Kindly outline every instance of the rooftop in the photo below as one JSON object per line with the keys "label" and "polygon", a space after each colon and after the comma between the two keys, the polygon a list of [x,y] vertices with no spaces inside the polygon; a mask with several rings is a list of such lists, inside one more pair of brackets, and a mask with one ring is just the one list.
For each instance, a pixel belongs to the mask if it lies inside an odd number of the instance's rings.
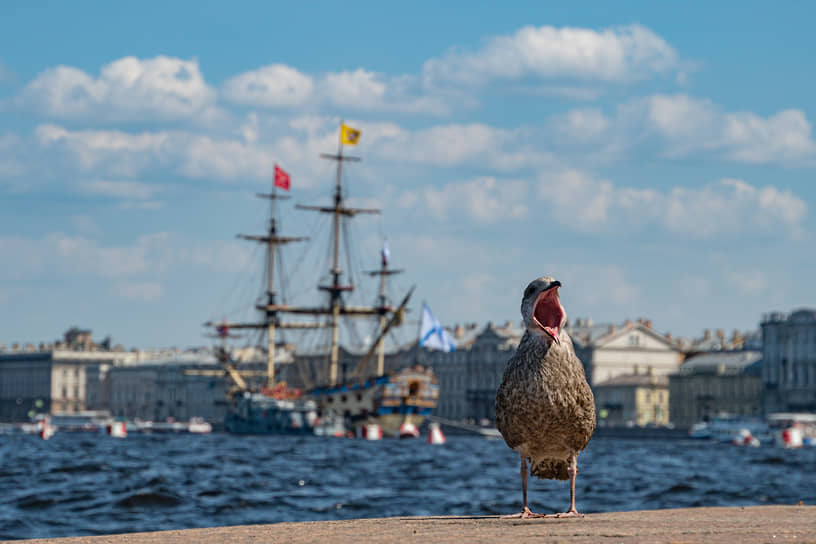
{"label": "rooftop", "polygon": [[630,374],[620,375],[594,385],[594,388],[616,386],[655,386],[668,387],[668,376],[664,375],[654,375],[651,373],[639,373],[635,374]]}
{"label": "rooftop", "polygon": [[731,351],[714,351],[693,356],[687,359],[679,368],[679,374],[712,373],[729,373],[733,374],[758,372],[762,356],[762,352],[754,350],[733,350]]}

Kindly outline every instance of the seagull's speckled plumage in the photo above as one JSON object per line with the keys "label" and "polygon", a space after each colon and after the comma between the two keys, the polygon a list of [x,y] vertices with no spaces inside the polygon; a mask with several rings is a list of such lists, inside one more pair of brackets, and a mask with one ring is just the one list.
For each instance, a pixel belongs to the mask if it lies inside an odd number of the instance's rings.
{"label": "seagull's speckled plumage", "polygon": [[496,398],[496,424],[508,446],[521,455],[524,498],[523,517],[535,516],[526,507],[526,462],[529,461],[531,473],[539,478],[571,480],[572,495],[570,513],[578,515],[574,505],[574,479],[577,472],[577,454],[587,446],[595,427],[595,407],[593,395],[585,377],[583,366],[574,351],[571,339],[563,326],[567,319],[557,292],[560,282],[546,276],[533,281],[526,289],[522,303],[522,313],[526,329],[516,352],[508,362]]}

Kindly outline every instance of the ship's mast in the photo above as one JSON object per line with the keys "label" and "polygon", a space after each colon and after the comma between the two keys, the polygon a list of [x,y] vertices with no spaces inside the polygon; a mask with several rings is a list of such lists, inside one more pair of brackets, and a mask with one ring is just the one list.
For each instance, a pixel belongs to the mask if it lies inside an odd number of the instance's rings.
{"label": "ship's mast", "polygon": [[341,315],[376,315],[380,312],[375,308],[361,307],[351,308],[344,305],[341,294],[346,291],[353,291],[354,286],[350,284],[344,286],[341,281],[343,271],[340,267],[339,257],[341,222],[342,217],[352,217],[359,213],[379,213],[379,209],[345,208],[342,181],[342,166],[344,161],[359,162],[361,158],[343,155],[343,145],[341,141],[337,154],[321,154],[322,158],[337,161],[335,187],[332,207],[307,206],[297,205],[298,208],[332,214],[332,252],[331,285],[319,285],[319,289],[329,293],[329,302],[328,313],[331,317],[332,334],[329,357],[329,386],[335,386],[338,380],[339,340],[339,321]]}
{"label": "ship's mast", "polygon": [[221,354],[225,359],[224,364],[226,369],[241,390],[248,390],[247,384],[241,379],[241,374],[230,360],[226,347],[226,340],[230,329],[266,329],[268,334],[267,357],[266,386],[270,389],[275,386],[275,334],[277,328],[317,328],[323,325],[316,323],[281,322],[278,316],[277,296],[274,285],[275,277],[275,257],[280,245],[309,239],[305,237],[287,237],[278,235],[276,213],[276,200],[288,200],[289,196],[281,195],[273,188],[273,193],[258,193],[257,197],[271,200],[271,215],[267,235],[248,235],[238,234],[239,238],[265,244],[267,246],[268,270],[266,302],[255,307],[264,312],[264,318],[262,322],[246,323],[230,323],[226,322],[218,323],[209,322],[204,325],[220,327],[220,336],[222,340]]}
{"label": "ship's mast", "polygon": [[[382,256],[380,269],[366,272],[371,276],[380,276],[378,301],[379,319],[379,328],[381,331],[385,329],[387,320],[387,314],[390,309],[387,303],[386,290],[386,276],[402,273],[404,270],[388,269],[388,260],[386,252],[386,246],[384,246]],[[377,360],[377,366],[376,375],[380,376],[384,374],[384,362],[385,342],[378,343]]]}
{"label": "ship's mast", "polygon": [[276,200],[284,200],[290,197],[278,194],[274,187],[273,192],[269,193],[258,194],[258,198],[265,198],[271,200],[271,211],[268,234],[267,236],[239,235],[239,238],[265,243],[267,247],[268,264],[267,285],[267,303],[258,307],[265,312],[265,322],[268,335],[267,358],[267,387],[271,389],[275,384],[275,343],[276,329],[279,325],[276,307],[277,303],[274,279],[276,250],[279,245],[306,240],[306,237],[287,237],[279,236],[277,231],[276,210]]}
{"label": "ship's mast", "polygon": [[[376,214],[381,212],[377,209],[351,208],[345,206],[342,179],[343,161],[359,162],[361,158],[343,155],[342,137],[336,154],[321,154],[322,158],[337,161],[333,204],[329,206],[314,206],[296,205],[298,209],[311,210],[332,215],[332,260],[330,272],[330,284],[317,286],[329,295],[328,306],[313,307],[291,306],[278,301],[274,285],[275,255],[279,245],[309,239],[302,237],[286,237],[278,235],[276,219],[276,201],[289,198],[274,191],[270,194],[257,194],[262,198],[270,199],[272,212],[267,236],[239,235],[240,238],[266,244],[268,253],[267,301],[256,307],[264,312],[265,318],[262,323],[206,323],[207,327],[221,325],[225,329],[268,329],[267,388],[275,386],[275,372],[274,361],[276,328],[316,328],[331,327],[332,331],[329,359],[329,386],[338,385],[339,339],[339,325],[341,317],[364,317],[379,316],[380,335],[372,348],[378,348],[378,360],[377,375],[384,374],[384,346],[381,342],[385,333],[399,321],[412,289],[398,309],[398,314],[387,320],[388,313],[396,311],[388,304],[385,293],[385,279],[387,275],[395,274],[402,271],[389,269],[384,255],[381,269],[368,274],[381,275],[378,306],[351,306],[344,303],[343,293],[355,289],[352,284],[343,285],[343,271],[340,266],[341,220],[362,213]],[[284,322],[279,319],[281,312],[313,316],[331,316],[330,322]],[[354,375],[360,374],[356,368]]]}

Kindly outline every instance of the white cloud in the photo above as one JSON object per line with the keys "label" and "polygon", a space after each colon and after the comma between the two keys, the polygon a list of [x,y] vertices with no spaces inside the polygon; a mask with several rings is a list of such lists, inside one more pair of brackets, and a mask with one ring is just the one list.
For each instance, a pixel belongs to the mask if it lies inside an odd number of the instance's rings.
{"label": "white cloud", "polygon": [[590,108],[573,110],[555,118],[556,129],[563,135],[572,141],[585,142],[589,142],[598,141],[607,134],[612,122],[601,110]]}
{"label": "white cloud", "polygon": [[120,199],[148,200],[157,192],[159,192],[164,188],[139,182],[127,181],[89,180],[75,183],[79,190],[87,194],[105,196]]}
{"label": "white cloud", "polygon": [[94,241],[80,237],[70,237],[59,233],[49,235],[43,241],[42,246],[53,250],[59,268],[66,273],[81,275],[92,275],[105,278],[134,277],[148,272],[154,273],[165,269],[171,260],[170,250],[167,243],[168,233],[158,233],[140,236],[133,245],[117,247],[101,247]]}
{"label": "white cloud", "polygon": [[731,285],[735,285],[743,292],[749,294],[754,294],[762,292],[768,284],[765,276],[760,270],[741,270],[739,271],[724,271],[723,274],[725,283]]}
{"label": "white cloud", "polygon": [[490,37],[481,49],[475,52],[452,50],[440,58],[427,60],[423,69],[423,76],[429,87],[447,83],[464,84],[483,83],[491,79],[520,79],[530,77],[544,79],[564,78],[590,81],[621,82],[644,78],[670,71],[678,65],[677,56],[673,48],[661,38],[645,27],[637,24],[598,31],[581,28],[544,26],[540,27],[526,26],[511,35]]}
{"label": "white cloud", "polygon": [[163,293],[163,289],[160,283],[156,282],[118,282],[111,287],[110,292],[114,295],[129,300],[144,302],[154,302],[162,298]]}
{"label": "white cloud", "polygon": [[[498,180],[492,177],[485,177],[463,182],[449,184],[439,189],[432,186],[426,186],[421,191],[425,207],[438,219],[450,219],[451,212],[463,212],[476,221],[482,223],[491,223],[513,219],[519,220],[527,215],[526,201],[527,189],[526,182],[514,180]],[[411,198],[402,198],[402,202],[410,202]]]}
{"label": "white cloud", "polygon": [[76,68],[68,66],[59,66],[45,70],[26,86],[15,101],[19,106],[34,110],[38,113],[63,118],[87,118],[140,121],[146,119],[173,119],[197,117],[213,114],[216,93],[204,80],[196,60],[186,60],[164,56],[158,56],[151,59],[138,59],[134,57],[125,57],[102,66],[99,77],[94,77]]}
{"label": "white cloud", "polygon": [[70,219],[71,224],[75,230],[82,234],[93,237],[98,237],[102,235],[103,231],[92,217],[88,215],[72,215]]}
{"label": "white cloud", "polygon": [[811,136],[812,128],[803,111],[790,109],[782,111],[765,119],[753,113],[735,113],[725,115],[722,140],[725,153],[734,160],[751,163],[786,162],[814,156],[816,152],[816,145]]}
{"label": "white cloud", "polygon": [[447,114],[450,109],[447,99],[441,94],[430,95],[421,91],[418,78],[406,75],[393,77],[359,68],[357,70],[326,74],[321,84],[322,100],[334,106],[365,111],[386,111],[404,113],[423,113],[435,115]]}
{"label": "white cloud", "polygon": [[597,179],[579,171],[567,171],[554,175],[542,174],[539,179],[539,198],[549,204],[554,219],[579,231],[599,232],[656,225],[678,235],[701,239],[753,231],[774,232],[781,229],[793,237],[801,235],[807,210],[805,202],[789,191],[782,191],[773,186],[755,187],[740,180],[724,179],[699,188],[676,187],[666,192],[650,189],[618,187],[608,180]]}
{"label": "white cloud", "polygon": [[97,172],[103,175],[119,177],[134,177],[153,164],[172,164],[176,159],[175,155],[181,144],[186,138],[183,134],[162,131],[158,132],[145,132],[133,134],[115,130],[88,130],[72,131],[56,125],[40,125],[35,130],[35,139],[42,148],[67,152],[67,155],[81,172]]}
{"label": "white cloud", "polygon": [[[162,131],[133,134],[114,130],[94,130],[72,131],[53,125],[41,125],[36,130],[37,141],[44,148],[53,148],[67,152],[80,171],[118,177],[135,177],[150,169],[167,168],[191,178],[212,179],[231,181],[237,179],[270,180],[278,154],[268,147],[239,140],[216,139],[191,133]],[[108,182],[100,182],[107,183],[106,190],[145,192],[145,186],[119,184],[114,187]],[[102,188],[98,181],[95,189],[100,192]]]}
{"label": "white cloud", "polygon": [[[171,171],[192,179],[237,180],[271,180],[275,162],[297,170],[298,186],[308,187],[325,172],[321,161],[315,160],[321,152],[331,151],[337,147],[337,119],[308,117],[289,120],[291,131],[284,137],[262,134],[253,122],[249,123],[251,138],[241,137],[235,139],[215,138],[190,132],[170,131],[131,133],[115,130],[71,130],[55,125],[40,125],[35,131],[35,139],[41,149],[53,152],[51,167],[69,161],[67,167],[98,179],[143,177],[159,171]],[[556,161],[551,154],[531,146],[524,131],[502,130],[479,124],[463,125],[439,125],[414,132],[405,130],[392,123],[360,123],[349,121],[362,130],[367,159],[397,161],[421,165],[450,167],[466,164],[491,167],[501,171],[514,171],[526,168],[550,166]]]}
{"label": "white cloud", "polygon": [[[635,305],[640,299],[640,288],[629,276],[622,266],[596,263],[592,265],[571,263],[559,264],[551,273],[558,279],[562,279],[565,285],[562,297],[567,297],[577,301],[579,307],[615,307],[619,309],[623,307],[629,308]],[[582,286],[576,290],[574,286]],[[570,318],[579,316],[573,314]],[[597,280],[603,277],[603,281]]]}
{"label": "white cloud", "polygon": [[312,78],[291,67],[281,64],[273,64],[237,75],[225,82],[222,88],[223,95],[229,101],[243,105],[274,108],[296,106],[302,104],[311,98],[314,88]]}
{"label": "white cloud", "polygon": [[263,147],[232,140],[218,140],[202,136],[198,136],[192,139],[183,151],[181,170],[186,176],[194,178],[213,178],[231,181],[241,179],[272,180],[276,160],[275,155]]}
{"label": "white cloud", "polygon": [[670,157],[683,157],[698,154],[712,153],[729,160],[750,163],[788,163],[808,161],[812,163],[816,155],[816,144],[812,138],[812,128],[804,113],[799,110],[784,110],[766,118],[749,112],[725,112],[709,100],[690,97],[686,95],[656,95],[643,100],[637,100],[621,107],[619,120],[622,129],[628,132],[643,130],[643,139],[655,134],[661,138],[665,147],[664,153]]}
{"label": "white cloud", "polygon": [[481,123],[438,125],[412,132],[393,126],[375,135],[375,141],[371,144],[372,152],[389,160],[435,166],[456,166],[466,164],[492,167],[504,171],[510,171],[533,167],[551,166],[556,160],[548,151],[530,145],[524,130],[510,130],[498,129]]}
{"label": "white cloud", "polygon": [[13,236],[0,236],[0,261],[15,261],[15,267],[0,270],[0,279],[55,275],[60,278],[71,276],[97,278],[110,281],[114,284],[123,283],[141,284],[158,282],[157,278],[172,268],[183,268],[185,273],[190,273],[191,267],[223,271],[228,270],[244,269],[250,258],[250,251],[246,245],[233,241],[210,241],[204,242],[181,239],[176,235],[166,232],[151,233],[140,236],[130,243],[119,245],[103,245],[96,241],[83,236],[71,236],[57,232],[46,235],[39,239],[30,239]]}

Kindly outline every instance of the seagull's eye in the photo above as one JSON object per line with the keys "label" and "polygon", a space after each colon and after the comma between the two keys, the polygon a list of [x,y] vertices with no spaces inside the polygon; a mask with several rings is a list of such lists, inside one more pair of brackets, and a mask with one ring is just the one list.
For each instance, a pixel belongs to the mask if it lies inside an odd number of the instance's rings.
{"label": "seagull's eye", "polygon": [[526,298],[532,295],[535,290],[536,289],[532,286],[528,286],[524,293],[524,298]]}

